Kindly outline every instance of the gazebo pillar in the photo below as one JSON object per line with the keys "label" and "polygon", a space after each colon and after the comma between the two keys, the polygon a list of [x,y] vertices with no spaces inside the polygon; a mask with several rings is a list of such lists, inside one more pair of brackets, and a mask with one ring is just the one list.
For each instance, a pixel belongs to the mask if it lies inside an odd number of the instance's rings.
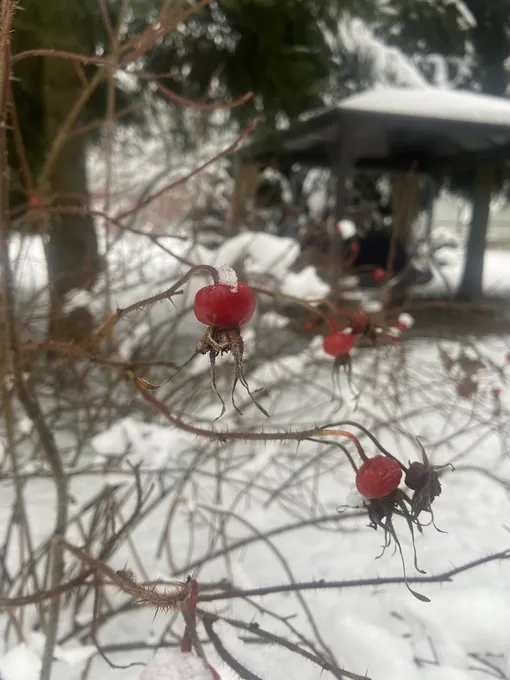
{"label": "gazebo pillar", "polygon": [[465,261],[462,279],[457,294],[458,300],[471,302],[483,296],[483,288],[484,257],[486,246],[487,234],[490,216],[490,206],[495,180],[495,166],[490,164],[481,164],[477,167],[472,194],[472,215],[465,257]]}
{"label": "gazebo pillar", "polygon": [[415,171],[411,170],[404,175],[393,176],[391,184],[392,220],[393,221],[392,236],[392,245],[388,265],[389,271],[393,271],[394,260],[396,253],[396,244],[399,240],[407,250],[410,238],[411,226],[416,216],[420,192],[420,179]]}
{"label": "gazebo pillar", "polygon": [[[355,161],[354,146],[354,128],[344,128],[338,130],[335,146],[331,149],[331,158],[335,181],[335,209],[334,214],[335,222],[344,218],[347,209],[348,189],[348,179],[353,170]],[[333,230],[330,241],[331,281],[332,292],[335,293],[339,291],[338,285],[339,279],[343,272],[344,247],[342,235]]]}
{"label": "gazebo pillar", "polygon": [[227,229],[230,235],[236,234],[245,220],[247,203],[254,198],[256,191],[258,174],[260,169],[260,163],[244,161],[239,158],[235,158],[234,163],[234,188],[230,203],[229,212],[227,219]]}
{"label": "gazebo pillar", "polygon": [[347,206],[348,189],[347,182],[349,177],[352,173],[355,161],[354,144],[354,129],[345,128],[338,131],[337,138],[335,146],[332,150],[332,162],[335,178],[336,195],[335,200],[335,218],[337,221],[344,218]]}
{"label": "gazebo pillar", "polygon": [[425,186],[426,216],[426,227],[425,229],[427,242],[430,240],[434,223],[435,204],[438,192],[438,187],[436,179],[431,176],[427,176]]}

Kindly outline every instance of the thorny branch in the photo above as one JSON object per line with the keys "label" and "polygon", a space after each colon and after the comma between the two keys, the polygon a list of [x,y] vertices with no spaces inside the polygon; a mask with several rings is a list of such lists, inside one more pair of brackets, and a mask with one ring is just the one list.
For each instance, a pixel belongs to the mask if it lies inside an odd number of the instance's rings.
{"label": "thorny branch", "polygon": [[[215,593],[208,593],[201,595],[200,600],[204,602],[269,595],[297,591],[375,587],[376,586],[406,584],[406,578],[397,576],[395,577],[377,577],[371,578],[334,581],[323,580],[290,584],[281,584],[250,589],[233,589]],[[460,566],[435,575],[408,577],[407,582],[415,584],[440,583],[451,582],[458,575],[492,562],[506,561],[510,559],[510,548],[466,563]],[[94,569],[88,568],[77,577],[65,583],[55,589],[13,598],[0,597],[0,608],[24,606],[54,598],[84,582]],[[154,583],[150,582],[152,588]]]}
{"label": "thorny branch", "polygon": [[213,601],[243,597],[260,596],[286,592],[310,590],[337,589],[391,585],[410,583],[416,584],[439,583],[451,582],[459,574],[475,569],[491,562],[506,561],[510,559],[510,548],[476,560],[471,561],[460,566],[435,575],[408,577],[379,577],[367,579],[357,579],[337,581],[327,581],[323,580],[294,584],[285,584],[249,589],[238,589],[217,593],[206,594],[201,597],[202,602]]}
{"label": "thorny branch", "polygon": [[[68,501],[67,480],[53,435],[46,422],[36,395],[24,378],[19,339],[16,327],[16,320],[13,275],[9,253],[8,178],[7,167],[6,127],[10,72],[10,59],[9,34],[15,5],[8,0],[2,2],[0,57],[2,61],[0,65],[1,80],[0,89],[0,253],[3,283],[3,297],[6,363],[12,371],[19,400],[38,433],[41,449],[52,472],[56,490],[57,502],[54,534],[62,534],[66,531],[68,512]],[[41,680],[49,680],[53,659],[53,650],[56,642],[60,610],[60,597],[54,597],[51,603],[47,623],[45,645],[42,659]],[[56,588],[62,581],[64,570],[62,551],[57,546],[49,556],[51,589]]]}

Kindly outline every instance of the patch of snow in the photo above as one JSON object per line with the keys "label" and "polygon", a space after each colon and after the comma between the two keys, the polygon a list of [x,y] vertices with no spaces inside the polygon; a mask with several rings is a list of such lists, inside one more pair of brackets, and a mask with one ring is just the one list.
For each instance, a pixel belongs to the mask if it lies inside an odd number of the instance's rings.
{"label": "patch of snow", "polygon": [[368,313],[378,313],[383,309],[383,305],[381,301],[376,299],[366,298],[361,300],[360,307]]}
{"label": "patch of snow", "polygon": [[469,672],[465,672],[457,668],[445,666],[433,666],[431,667],[425,666],[421,669],[420,680],[473,680],[473,676]]}
{"label": "patch of snow", "polygon": [[287,326],[288,322],[287,318],[275,312],[271,311],[264,314],[260,316],[260,322],[261,326],[268,328],[282,328]]}
{"label": "patch of snow", "polygon": [[409,329],[414,325],[415,321],[413,317],[408,313],[401,313],[398,318],[398,322],[403,325],[406,329]]}
{"label": "patch of snow", "polygon": [[140,676],[139,680],[211,680],[212,674],[210,670],[205,668],[202,660],[190,653],[183,653],[177,650],[171,649],[160,649],[149,664],[145,668]]}
{"label": "patch of snow", "polygon": [[378,625],[361,615],[343,615],[339,612],[338,616],[331,621],[337,642],[335,651],[342,662],[342,666],[361,675],[366,674],[370,677],[379,680],[420,680],[420,673],[415,664],[413,651],[409,641]]}
{"label": "patch of snow", "polygon": [[237,261],[244,261],[246,271],[248,275],[261,274],[267,274],[278,280],[282,280],[287,274],[289,268],[299,254],[299,246],[295,239],[276,236],[262,232],[255,233],[251,232],[244,232],[227,241],[217,250],[212,259],[212,264],[216,266],[223,262],[229,266],[234,266]]}
{"label": "patch of snow", "polygon": [[[65,663],[69,666],[78,665],[89,659],[97,653],[97,649],[94,645],[72,646],[63,647],[57,644],[54,649],[54,658]],[[46,641],[45,635],[40,632],[33,631],[30,635],[28,643],[31,649],[40,657],[42,657]]]}
{"label": "patch of snow", "polygon": [[359,277],[352,275],[347,276],[343,276],[340,282],[340,285],[343,290],[357,288],[359,281]]}
{"label": "patch of snow", "polygon": [[39,680],[41,668],[41,660],[34,650],[24,643],[21,643],[10,649],[3,657],[0,657],[0,676],[1,680]]}
{"label": "patch of snow", "polygon": [[406,602],[406,609],[424,623],[427,631],[434,639],[438,639],[437,632],[442,630],[444,649],[438,648],[441,662],[448,663],[448,659],[444,657],[445,651],[453,645],[466,649],[473,653],[487,653],[495,655],[508,655],[508,629],[507,622],[510,616],[510,595],[506,589],[492,585],[467,588],[458,586],[433,599],[425,608],[416,606],[414,599]]}
{"label": "patch of snow", "polygon": [[397,48],[388,46],[374,34],[371,28],[362,20],[356,17],[352,19],[344,19],[339,23],[336,35],[324,28],[325,36],[333,50],[339,54],[344,50],[356,56],[370,67],[372,80],[378,83],[397,85],[403,87],[426,88],[428,84],[426,79],[410,58]]}
{"label": "patch of snow", "polygon": [[219,280],[219,284],[230,286],[235,293],[238,289],[238,280],[237,275],[234,269],[226,265],[222,265],[218,268]]}
{"label": "patch of snow", "polygon": [[281,282],[281,292],[287,294],[304,299],[315,298],[322,298],[326,297],[330,289],[329,285],[319,278],[313,266],[307,266],[298,273],[288,272]]}
{"label": "patch of snow", "polygon": [[476,28],[477,24],[476,19],[471,11],[463,0],[446,0],[446,4],[451,4],[455,6],[465,23],[468,28]]}
{"label": "patch of snow", "polygon": [[337,222],[335,226],[335,230],[342,236],[344,240],[347,240],[354,237],[357,233],[355,224],[352,220],[344,219]]}
{"label": "patch of snow", "polygon": [[192,442],[194,438],[182,432],[154,423],[142,423],[129,416],[117,421],[107,430],[93,437],[90,443],[95,452],[100,456],[105,457],[127,455],[132,463],[141,462],[150,467],[158,468],[174,460],[177,453],[192,447]]}

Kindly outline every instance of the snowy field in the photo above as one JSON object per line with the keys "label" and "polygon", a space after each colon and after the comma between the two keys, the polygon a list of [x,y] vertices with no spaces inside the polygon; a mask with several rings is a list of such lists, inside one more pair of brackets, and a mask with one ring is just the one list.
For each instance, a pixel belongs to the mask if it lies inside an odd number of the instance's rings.
{"label": "snowy field", "polygon": [[[353,386],[342,380],[340,393],[332,381],[332,363],[317,336],[291,351],[283,317],[263,309],[268,297],[259,293],[259,310],[245,331],[247,380],[271,418],[260,415],[241,388],[237,393],[243,416],[236,415],[227,400],[233,367],[230,356],[219,359],[218,386],[228,405],[227,415],[215,422],[221,408],[210,384],[208,358],[201,357],[156,394],[184,423],[203,430],[204,437],[171,425],[121,381],[105,386],[104,371],[94,368],[87,377],[88,393],[66,386],[56,399],[48,380],[38,391],[70,477],[70,521],[66,539],[96,555],[104,526],[98,508],[110,509],[118,523],[126,520],[135,501],[132,466],[139,465],[141,479],[148,492],[143,511],[108,563],[114,569],[130,568],[138,580],[183,580],[192,573],[202,588],[202,608],[279,635],[351,673],[377,680],[464,680],[488,677],[510,678],[510,553],[451,575],[454,569],[510,549],[510,461],[507,447],[510,404],[506,364],[510,338],[488,335],[482,340],[409,340],[376,349],[356,349],[353,354]],[[282,433],[344,420],[359,422],[405,464],[420,457],[419,437],[434,465],[454,464],[441,475],[443,492],[434,505],[436,526],[426,526],[415,542],[422,575],[414,569],[410,535],[404,519],[395,521],[411,586],[431,602],[418,601],[404,585],[401,559],[391,546],[379,559],[384,535],[369,528],[354,491],[354,475],[342,450],[329,442],[264,441],[260,431]],[[262,234],[242,234],[212,251],[185,238],[177,229],[157,245],[131,233],[116,241],[109,252],[113,304],[122,307],[166,289],[193,264],[234,265],[252,285],[307,299],[325,296],[327,288],[310,267],[295,275],[288,271],[297,253],[295,241]],[[63,605],[52,679],[148,680],[143,667],[159,647],[178,648],[184,625],[178,616],[133,605],[130,596],[107,587],[97,639],[112,667],[100,656],[89,635],[93,598],[76,592]],[[34,576],[27,562],[27,542],[13,521],[13,511],[24,512],[36,555],[53,531],[56,489],[40,456],[31,423],[16,411],[15,434],[23,508],[14,508],[16,488],[4,430],[0,474],[0,517],[2,597],[34,592]],[[127,359],[140,350],[143,356],[179,363],[191,354],[204,329],[190,313],[194,294],[205,282],[199,277],[186,286],[184,295],[124,320],[118,327],[119,355]],[[276,644],[263,644],[249,628],[243,631],[220,619],[214,627],[227,651],[257,678],[315,680],[336,675]],[[1,611],[0,676],[1,680],[37,680],[44,641],[38,622],[40,611],[33,604],[21,610]],[[510,292],[510,255],[505,252],[487,252],[485,289]],[[169,653],[165,670],[149,678],[181,679],[209,677],[201,671],[178,669],[179,657]],[[19,275],[26,284],[37,289],[44,275],[26,264],[43,257],[21,249]],[[208,643],[205,655],[223,680],[239,679]],[[358,435],[369,456],[376,455],[376,447],[354,424],[343,428]],[[444,272],[453,286],[460,273],[461,263],[455,257]],[[77,561],[68,555],[65,581],[77,574]],[[101,318],[104,302],[93,296],[86,300]],[[247,432],[238,442],[217,434]],[[223,598],[228,589],[241,589],[240,597]],[[149,379],[165,379],[169,369],[162,368]],[[268,337],[275,348],[280,333],[280,349],[266,353]],[[471,381],[477,387],[467,393],[462,389]],[[357,456],[349,441],[337,439]]]}

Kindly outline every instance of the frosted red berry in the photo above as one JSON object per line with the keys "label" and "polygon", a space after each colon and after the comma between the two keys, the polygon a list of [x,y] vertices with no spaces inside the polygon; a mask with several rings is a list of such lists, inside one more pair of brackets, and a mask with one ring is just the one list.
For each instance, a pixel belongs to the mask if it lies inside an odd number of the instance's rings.
{"label": "frosted red berry", "polygon": [[194,303],[194,312],[197,319],[202,323],[209,326],[214,326],[220,330],[240,327],[244,325],[252,318],[256,304],[255,296],[249,286],[240,282],[234,287],[227,284],[215,284],[202,288],[196,293]]}
{"label": "frosted red berry", "polygon": [[362,310],[360,310],[353,313],[350,319],[350,326],[352,329],[353,333],[359,334],[363,334],[368,330],[370,323],[370,319],[368,313]]}
{"label": "frosted red berry", "polygon": [[356,341],[355,336],[351,333],[339,332],[337,331],[325,337],[323,343],[323,349],[325,353],[337,357],[347,355],[354,346]]}
{"label": "frosted red berry", "polygon": [[360,494],[371,499],[379,499],[384,498],[394,491],[398,486],[402,477],[402,470],[399,464],[394,460],[383,455],[379,455],[364,462],[357,471],[356,476],[356,487]]}
{"label": "frosted red berry", "polygon": [[379,268],[374,271],[372,275],[375,281],[381,281],[385,278],[386,274],[386,270]]}
{"label": "frosted red berry", "polygon": [[501,389],[499,388],[492,388],[492,394],[495,398],[499,398],[501,394]]}

